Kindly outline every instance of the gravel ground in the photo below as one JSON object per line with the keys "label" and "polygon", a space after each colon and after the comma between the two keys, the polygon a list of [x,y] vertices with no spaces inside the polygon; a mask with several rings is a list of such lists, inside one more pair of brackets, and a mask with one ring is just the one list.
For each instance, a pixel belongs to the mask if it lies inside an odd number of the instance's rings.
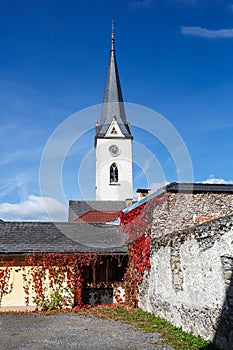
{"label": "gravel ground", "polygon": [[56,350],[70,350],[74,349],[81,350],[123,350],[127,349],[140,350],[175,350],[167,345],[163,344],[163,340],[158,333],[144,333],[137,330],[131,325],[117,321],[104,320],[97,318],[66,314],[48,316],[34,315],[4,315],[0,316],[0,349],[3,350],[45,350],[49,349]]}

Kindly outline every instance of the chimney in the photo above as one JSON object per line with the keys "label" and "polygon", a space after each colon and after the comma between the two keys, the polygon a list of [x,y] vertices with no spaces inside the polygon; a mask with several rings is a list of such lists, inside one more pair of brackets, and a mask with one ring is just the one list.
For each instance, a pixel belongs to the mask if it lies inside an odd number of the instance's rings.
{"label": "chimney", "polygon": [[142,189],[140,188],[136,190],[136,193],[138,193],[138,201],[139,201],[147,196],[148,196],[150,189]]}

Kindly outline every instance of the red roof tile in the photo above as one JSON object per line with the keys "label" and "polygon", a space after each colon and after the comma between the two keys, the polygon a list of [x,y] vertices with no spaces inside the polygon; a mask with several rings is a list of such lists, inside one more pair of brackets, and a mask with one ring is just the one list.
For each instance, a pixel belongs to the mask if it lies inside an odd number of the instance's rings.
{"label": "red roof tile", "polygon": [[74,220],[73,222],[83,222],[92,223],[96,222],[101,223],[106,222],[110,222],[118,218],[120,213],[119,211],[105,211],[91,210],[89,211],[88,211],[79,217]]}

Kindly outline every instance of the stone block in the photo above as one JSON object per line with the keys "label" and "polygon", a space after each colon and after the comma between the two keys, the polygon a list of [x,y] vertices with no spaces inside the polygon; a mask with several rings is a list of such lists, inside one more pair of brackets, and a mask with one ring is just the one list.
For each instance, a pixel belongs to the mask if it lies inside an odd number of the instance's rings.
{"label": "stone block", "polygon": [[224,279],[226,280],[230,280],[232,277],[232,271],[230,270],[228,271],[224,271]]}

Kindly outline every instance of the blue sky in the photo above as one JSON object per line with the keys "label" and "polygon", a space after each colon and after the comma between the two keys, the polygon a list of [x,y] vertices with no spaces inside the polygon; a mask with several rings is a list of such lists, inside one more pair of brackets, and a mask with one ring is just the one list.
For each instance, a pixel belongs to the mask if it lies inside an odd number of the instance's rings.
{"label": "blue sky", "polygon": [[[49,139],[55,130],[59,130],[70,115],[102,103],[110,46],[111,20],[115,21],[116,52],[124,99],[128,103],[144,106],[158,112],[174,127],[186,146],[192,162],[194,181],[232,182],[233,120],[233,0],[124,0],[116,1],[34,0],[14,0],[0,2],[0,40],[1,44],[0,67],[0,153],[0,216],[7,220],[48,220],[43,208],[42,197],[46,197],[56,220],[65,220],[66,205],[67,199],[90,199],[94,194],[94,166],[93,131],[88,126],[80,139],[71,146],[64,160],[62,174],[63,199],[49,190],[57,174],[48,174],[47,190],[40,191],[40,165],[43,152]],[[143,129],[134,126],[134,116],[129,113],[135,140],[134,154],[138,161],[134,168],[135,188],[149,186],[155,189],[157,183],[176,181],[180,179],[179,172],[170,151],[154,137],[149,137],[151,122],[147,119],[142,121]],[[94,128],[95,121],[99,116],[97,106],[92,115],[82,114]],[[144,149],[148,155],[143,159]]]}

